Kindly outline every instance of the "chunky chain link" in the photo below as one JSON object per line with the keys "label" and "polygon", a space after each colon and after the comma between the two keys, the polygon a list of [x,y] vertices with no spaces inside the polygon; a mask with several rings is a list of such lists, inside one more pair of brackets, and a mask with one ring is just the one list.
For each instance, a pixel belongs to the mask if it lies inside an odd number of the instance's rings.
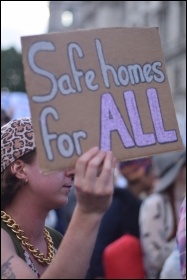
{"label": "chunky chain link", "polygon": [[7,226],[11,228],[11,230],[15,233],[17,238],[21,241],[22,245],[28,249],[28,250],[34,257],[38,262],[44,265],[50,264],[54,256],[54,247],[52,239],[49,232],[45,229],[44,230],[44,235],[47,245],[47,256],[40,252],[40,250],[36,248],[31,244],[30,243],[29,239],[25,236],[25,233],[19,226],[8,214],[3,211],[1,211],[1,218],[3,222],[7,224]]}

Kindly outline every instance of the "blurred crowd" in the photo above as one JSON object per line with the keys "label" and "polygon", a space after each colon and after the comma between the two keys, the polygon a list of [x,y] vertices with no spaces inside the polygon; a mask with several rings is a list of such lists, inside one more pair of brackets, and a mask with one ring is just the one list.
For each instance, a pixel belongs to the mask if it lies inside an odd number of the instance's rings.
{"label": "blurred crowd", "polygon": [[[181,152],[172,152],[148,158],[139,159],[130,161],[120,162],[116,170],[116,178],[112,204],[102,220],[92,257],[89,269],[87,275],[87,279],[103,278],[140,279],[183,279],[185,275],[184,263],[185,255],[181,255],[180,244],[180,234],[185,234],[184,226],[186,222],[181,206],[186,207],[186,151]],[[56,210],[48,219],[47,224],[53,226],[65,234],[67,228],[71,218],[76,202],[73,187],[69,196],[69,203],[61,209]],[[184,231],[180,233],[179,225]]]}
{"label": "blurred crowd", "polygon": [[[179,152],[173,152],[161,154],[150,157],[120,162],[117,165],[115,172],[114,191],[112,204],[102,219],[86,278],[89,279],[108,278],[135,279],[186,279],[186,150]],[[30,115],[27,95],[25,93],[13,94],[10,99],[10,94],[4,93],[1,100],[1,126],[5,124],[11,119]],[[71,188],[67,205],[63,206],[63,208],[51,210],[46,220],[46,225],[54,228],[65,235],[76,204],[76,198],[74,192],[74,188]],[[22,105],[22,109],[17,105]]]}

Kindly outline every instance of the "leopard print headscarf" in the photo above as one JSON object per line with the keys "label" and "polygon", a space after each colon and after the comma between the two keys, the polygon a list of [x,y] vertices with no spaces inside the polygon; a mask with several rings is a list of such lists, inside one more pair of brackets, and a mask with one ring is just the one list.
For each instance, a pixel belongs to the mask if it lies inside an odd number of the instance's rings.
{"label": "leopard print headscarf", "polygon": [[24,117],[26,118],[16,119],[12,120],[3,126],[1,128],[1,173],[13,162],[17,159],[21,157],[23,155],[35,149],[36,146],[35,141],[31,118]]}

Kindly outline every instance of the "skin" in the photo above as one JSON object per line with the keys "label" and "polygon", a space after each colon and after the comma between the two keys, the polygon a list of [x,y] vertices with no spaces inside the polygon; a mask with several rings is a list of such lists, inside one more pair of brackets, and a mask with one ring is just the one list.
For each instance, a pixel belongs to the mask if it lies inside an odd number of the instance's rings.
{"label": "skin", "polygon": [[[11,170],[18,178],[23,179],[26,183],[22,187],[15,197],[13,201],[5,210],[22,228],[32,244],[45,254],[47,253],[47,247],[43,235],[43,230],[47,214],[51,209],[60,207],[68,202],[69,187],[72,181],[72,175],[75,174],[74,184],[77,200],[77,204],[67,231],[55,257],[50,265],[46,266],[41,265],[30,255],[42,279],[84,279],[86,274],[102,217],[111,204],[113,192],[114,170],[116,161],[111,152],[100,151],[98,147],[93,147],[85,153],[78,159],[74,170],[67,170],[46,175],[42,175],[39,171],[38,162],[38,158],[30,165],[18,159],[11,166]],[[28,266],[21,258],[17,256],[12,242],[8,234],[1,228],[1,269],[1,279],[35,279],[36,277],[32,271]],[[98,171],[102,164],[102,170],[97,177]]]}
{"label": "skin", "polygon": [[136,197],[140,197],[140,194],[143,192],[147,195],[151,194],[153,190],[154,178],[153,170],[151,169],[149,173],[147,175],[145,169],[143,166],[140,166],[135,170],[131,168],[130,166],[128,170],[126,167],[121,169],[120,171],[123,176],[128,180],[129,184],[129,186],[128,186],[130,190]]}

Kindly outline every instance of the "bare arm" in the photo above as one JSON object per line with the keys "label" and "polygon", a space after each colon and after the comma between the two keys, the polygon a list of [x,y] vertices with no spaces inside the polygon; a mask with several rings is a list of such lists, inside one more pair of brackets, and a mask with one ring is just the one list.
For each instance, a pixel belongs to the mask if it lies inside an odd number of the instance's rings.
{"label": "bare arm", "polygon": [[[42,275],[41,278],[46,279],[84,279],[89,265],[89,264],[101,220],[104,214],[111,204],[113,192],[113,183],[114,159],[111,152],[106,153],[98,150],[98,148],[92,148],[78,159],[76,166],[75,182],[74,182],[77,199],[77,204],[75,210],[68,228],[56,255],[51,263]],[[1,250],[2,254],[1,259],[1,279],[36,279],[35,275],[25,262],[19,257],[17,255],[12,241],[8,234],[2,229],[2,245]],[[102,165],[102,170],[98,178],[97,174],[101,165]]]}
{"label": "bare arm", "polygon": [[25,262],[19,257],[18,256],[16,252],[12,241],[8,233],[1,229],[1,279],[36,279],[35,275]]}

